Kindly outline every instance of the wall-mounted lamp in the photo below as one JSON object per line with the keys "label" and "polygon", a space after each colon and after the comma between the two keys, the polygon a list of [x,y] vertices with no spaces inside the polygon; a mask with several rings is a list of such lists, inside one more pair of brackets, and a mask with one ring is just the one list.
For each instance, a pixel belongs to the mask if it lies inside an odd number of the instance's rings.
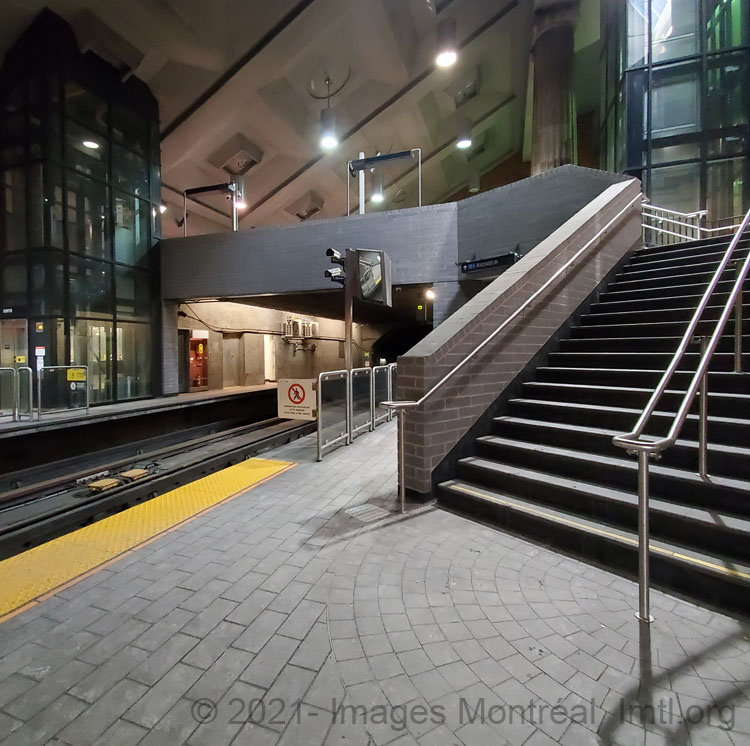
{"label": "wall-mounted lamp", "polygon": [[456,21],[451,18],[444,18],[438,23],[437,30],[437,53],[435,61],[439,67],[450,67],[456,62],[458,50],[456,36]]}
{"label": "wall-mounted lamp", "polygon": [[432,301],[436,299],[436,294],[434,290],[435,289],[430,288],[425,291],[425,298],[428,300]]}

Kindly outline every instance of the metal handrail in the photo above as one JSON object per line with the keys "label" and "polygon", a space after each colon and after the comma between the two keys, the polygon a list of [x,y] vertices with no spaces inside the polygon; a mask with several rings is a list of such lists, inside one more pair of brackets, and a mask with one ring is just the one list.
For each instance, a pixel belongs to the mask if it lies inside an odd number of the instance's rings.
{"label": "metal handrail", "polygon": [[[40,421],[43,413],[42,402],[42,389],[43,375],[45,371],[56,370],[85,370],[85,382],[86,402],[85,406],[86,414],[90,413],[90,384],[87,365],[57,365],[55,366],[44,366],[38,369],[37,380],[37,416]],[[47,409],[47,413],[63,412],[72,411],[68,408],[60,408],[56,409]],[[83,407],[78,407],[74,409],[80,409]]]}
{"label": "metal handrail", "polygon": [[404,445],[404,422],[406,410],[421,406],[439,390],[483,349],[495,339],[506,327],[523,313],[584,255],[621,217],[631,209],[633,205],[643,200],[640,194],[633,199],[571,257],[491,333],[454,367],[436,384],[419,399],[415,401],[395,401],[383,402],[382,405],[396,410],[399,418],[398,424],[399,450],[399,484],[402,512],[405,512],[405,486],[403,468],[405,454]]}
{"label": "metal handrail", "polygon": [[696,217],[707,216],[708,212],[707,210],[696,211],[689,213],[685,213],[668,208],[659,207],[649,203],[643,202],[642,209],[649,210],[670,213],[678,216],[691,218]]}
{"label": "metal handrail", "polygon": [[707,371],[733,309],[736,313],[735,325],[734,372],[739,374],[742,369],[742,298],[743,286],[750,270],[750,253],[737,273],[736,280],[709,340],[703,337],[699,363],[666,436],[659,438],[643,439],[644,430],[695,336],[696,329],[742,237],[750,222],[749,210],[729,245],[696,310],[671,361],[631,432],[615,436],[612,441],[614,445],[637,453],[639,462],[639,620],[646,622],[651,621],[649,610],[649,586],[648,563],[649,550],[648,529],[648,459],[652,454],[661,452],[675,443],[699,388],[702,394],[699,418],[699,475],[705,478],[707,474]]}
{"label": "metal handrail", "polygon": [[[323,450],[344,440],[346,444],[350,444],[350,409],[349,405],[350,391],[349,371],[344,370],[322,372],[318,375],[317,390],[317,460],[321,462],[323,455]],[[345,380],[345,394],[344,398],[345,410],[345,432],[330,441],[323,442],[322,420],[323,400],[322,385],[325,380],[332,380],[336,378]]]}

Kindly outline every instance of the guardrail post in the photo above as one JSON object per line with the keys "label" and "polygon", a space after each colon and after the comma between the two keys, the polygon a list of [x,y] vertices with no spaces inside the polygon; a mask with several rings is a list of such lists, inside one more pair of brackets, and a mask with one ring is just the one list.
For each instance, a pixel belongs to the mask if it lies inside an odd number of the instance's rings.
{"label": "guardrail post", "polygon": [[[708,416],[708,371],[706,370],[701,379],[699,393],[699,428],[698,441],[699,459],[698,474],[703,478],[707,478],[707,438]],[[701,360],[705,355],[709,341],[708,337],[704,336],[700,338],[700,350]]]}
{"label": "guardrail post", "polygon": [[653,622],[653,618],[650,614],[650,595],[649,548],[650,544],[649,529],[649,452],[644,450],[638,450],[638,457],[639,468],[638,473],[639,525],[639,610],[636,616],[642,622],[649,623]]}
{"label": "guardrail post", "polygon": [[[743,304],[743,288],[740,286],[739,292],[735,301],[735,323],[734,346],[734,373],[742,373],[742,350]],[[736,263],[736,278],[739,279],[742,269],[742,264],[738,261]]]}
{"label": "guardrail post", "polygon": [[405,514],[405,498],[406,494],[405,477],[405,420],[406,410],[403,408],[398,408],[398,429],[397,433],[398,443],[398,474],[399,492],[401,508],[401,512]]}

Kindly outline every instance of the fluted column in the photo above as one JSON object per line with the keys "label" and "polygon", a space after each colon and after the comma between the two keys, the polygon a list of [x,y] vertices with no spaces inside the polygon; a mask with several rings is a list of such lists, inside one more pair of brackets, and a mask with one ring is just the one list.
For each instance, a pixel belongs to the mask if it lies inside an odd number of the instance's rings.
{"label": "fluted column", "polygon": [[576,157],[576,120],[573,87],[574,41],[575,25],[578,13],[578,0],[541,7],[534,10],[534,33],[532,49],[533,73],[533,92],[532,175],[542,173],[558,166],[574,162]]}

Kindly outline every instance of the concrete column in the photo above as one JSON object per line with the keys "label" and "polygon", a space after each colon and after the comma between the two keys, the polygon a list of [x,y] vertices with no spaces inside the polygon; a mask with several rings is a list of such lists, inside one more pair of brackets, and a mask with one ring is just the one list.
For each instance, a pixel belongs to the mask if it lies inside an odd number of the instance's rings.
{"label": "concrete column", "polygon": [[533,118],[531,175],[535,175],[575,161],[576,145],[576,121],[573,88],[574,34],[578,11],[578,0],[538,7],[534,11],[534,38],[532,46],[533,78]]}

